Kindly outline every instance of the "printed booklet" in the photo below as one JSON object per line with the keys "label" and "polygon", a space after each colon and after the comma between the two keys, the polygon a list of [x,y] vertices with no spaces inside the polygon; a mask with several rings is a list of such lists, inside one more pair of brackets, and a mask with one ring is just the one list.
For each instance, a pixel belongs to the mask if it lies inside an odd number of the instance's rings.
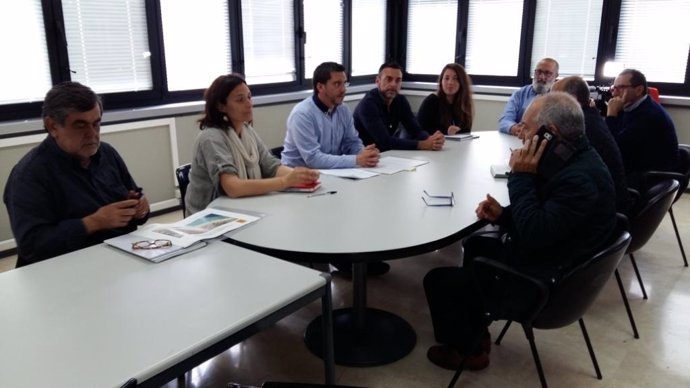
{"label": "printed booklet", "polygon": [[159,262],[186,252],[201,248],[207,244],[204,240],[212,239],[259,220],[259,216],[252,215],[211,208],[208,208],[193,215],[175,223],[167,224],[148,224],[131,233],[106,240],[103,242],[150,261]]}

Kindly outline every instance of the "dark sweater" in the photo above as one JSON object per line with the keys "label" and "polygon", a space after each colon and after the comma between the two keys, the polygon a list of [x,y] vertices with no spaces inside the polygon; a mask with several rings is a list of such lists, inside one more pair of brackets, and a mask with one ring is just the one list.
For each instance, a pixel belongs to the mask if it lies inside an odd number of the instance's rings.
{"label": "dark sweater", "polygon": [[[431,134],[439,131],[445,135],[448,135],[448,126],[455,125],[461,128],[460,133],[470,133],[471,127],[466,123],[461,121],[459,117],[454,116],[450,117],[452,110],[452,105],[440,99],[436,94],[432,93],[425,98],[421,104],[417,115],[417,119],[422,129]],[[448,112],[449,120],[443,117],[443,112]]]}
{"label": "dark sweater", "polygon": [[8,179],[4,194],[4,200],[10,217],[10,221],[18,249],[17,267],[43,260],[99,243],[108,238],[128,233],[136,229],[136,225],[145,223],[146,218],[130,222],[126,227],[87,234],[82,218],[95,212],[102,206],[128,198],[128,192],[137,188],[124,162],[114,148],[102,141],[98,151],[92,158],[90,166],[86,169],[81,167],[79,161],[60,149],[53,138],[48,136],[42,143],[27,153],[13,169]]}
{"label": "dark sweater", "polygon": [[578,145],[578,151],[556,175],[547,180],[536,174],[524,173],[511,173],[508,179],[510,205],[505,208],[498,223],[506,229],[510,238],[507,249],[509,264],[519,267],[540,277],[551,277],[574,264],[577,259],[587,258],[607,241],[616,223],[615,209],[612,205],[615,201],[615,193],[612,180],[607,168],[595,150],[589,146],[587,141],[584,137]]}
{"label": "dark sweater", "polygon": [[618,212],[626,214],[628,209],[628,195],[625,171],[620,151],[615,140],[609,131],[603,118],[597,109],[589,107],[583,107],[585,122],[586,135],[591,145],[601,157],[606,166],[607,166],[613,180],[616,194],[616,208]]}
{"label": "dark sweater", "polygon": [[668,113],[657,103],[647,96],[638,107],[629,112],[622,111],[617,117],[610,116],[606,118],[606,122],[620,149],[627,175],[653,170],[668,171],[676,171],[677,167],[678,142],[675,127]]}
{"label": "dark sweater", "polygon": [[[401,95],[397,95],[388,108],[378,89],[374,88],[367,93],[354,110],[354,124],[364,144],[368,145],[374,143],[381,152],[394,149],[405,150],[417,150],[417,141],[428,139],[428,133],[421,129],[406,98]],[[403,125],[407,134],[407,138],[400,137],[399,124]]]}

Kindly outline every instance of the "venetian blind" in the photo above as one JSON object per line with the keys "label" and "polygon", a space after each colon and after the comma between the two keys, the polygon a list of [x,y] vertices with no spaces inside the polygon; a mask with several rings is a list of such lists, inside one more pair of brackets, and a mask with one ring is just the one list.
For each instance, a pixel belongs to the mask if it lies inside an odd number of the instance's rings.
{"label": "venetian blind", "polygon": [[502,76],[517,76],[522,25],[523,0],[472,0],[469,5],[466,59],[466,69],[469,74]]}
{"label": "venetian blind", "polygon": [[542,58],[549,57],[556,59],[559,63],[559,73],[561,77],[572,75],[577,75],[589,80],[593,80],[595,74],[603,0],[572,1],[568,0],[542,0],[537,2],[531,64],[531,70],[535,70],[537,62]]}
{"label": "venetian blind", "polygon": [[244,55],[246,79],[249,84],[262,84],[278,82],[288,82],[296,80],[295,46],[294,9],[292,0],[254,0],[241,2]]}
{"label": "venetian blind", "polygon": [[[3,58],[0,62],[0,104],[10,104],[37,101],[41,101],[52,85],[50,69],[41,4],[41,0],[32,0],[30,1],[12,2],[6,1],[0,3],[0,37],[0,50],[3,54]],[[16,36],[21,30],[21,37]]]}
{"label": "venetian blind", "polygon": [[455,56],[458,4],[457,0],[410,0],[408,7],[407,51],[406,66],[407,72],[417,74],[439,74],[446,64],[455,62]]}
{"label": "venetian blind", "polygon": [[192,2],[183,2],[175,0],[160,0],[168,90],[173,91],[207,88],[215,78],[221,75],[232,72],[228,6],[227,0],[199,0]]}
{"label": "venetian blind", "polygon": [[352,66],[351,73],[353,76],[373,74],[377,74],[380,66],[385,60],[385,56],[386,0],[352,0]]}
{"label": "venetian blind", "polygon": [[305,51],[305,69],[304,78],[312,79],[313,75],[313,71],[319,64],[327,61],[332,62],[343,63],[343,6],[341,0],[303,0],[304,10],[304,20],[306,36]]}
{"label": "venetian blind", "polygon": [[66,0],[62,3],[71,79],[89,86],[97,93],[105,93],[152,90],[152,76],[144,0]]}
{"label": "venetian blind", "polygon": [[644,73],[648,81],[657,82],[684,83],[690,45],[690,0],[623,0],[622,2],[615,61],[621,63],[623,67],[635,68]]}

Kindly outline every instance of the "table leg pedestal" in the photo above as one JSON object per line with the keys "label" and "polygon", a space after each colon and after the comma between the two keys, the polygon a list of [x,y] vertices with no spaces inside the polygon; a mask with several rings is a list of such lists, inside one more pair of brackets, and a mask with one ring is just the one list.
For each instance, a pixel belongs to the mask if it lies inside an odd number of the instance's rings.
{"label": "table leg pedestal", "polygon": [[[352,308],[345,308],[333,311],[334,360],[336,364],[347,366],[374,366],[387,364],[399,360],[411,352],[416,343],[416,335],[413,328],[402,318],[392,313],[378,309],[366,308],[362,328],[355,324],[355,315]],[[308,325],[305,335],[305,342],[311,352],[322,358],[322,317],[318,317]]]}

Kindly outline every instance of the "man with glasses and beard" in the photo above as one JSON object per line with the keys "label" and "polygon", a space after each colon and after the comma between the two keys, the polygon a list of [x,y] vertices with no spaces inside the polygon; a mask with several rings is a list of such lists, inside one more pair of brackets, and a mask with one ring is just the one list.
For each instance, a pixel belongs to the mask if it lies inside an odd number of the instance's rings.
{"label": "man with glasses and beard", "polygon": [[521,124],[522,116],[531,102],[536,96],[545,94],[549,92],[558,75],[559,69],[559,64],[555,59],[549,58],[543,58],[538,62],[534,71],[534,75],[532,84],[524,86],[513,93],[506,105],[503,114],[499,120],[499,130],[504,133],[518,136],[525,127]]}

